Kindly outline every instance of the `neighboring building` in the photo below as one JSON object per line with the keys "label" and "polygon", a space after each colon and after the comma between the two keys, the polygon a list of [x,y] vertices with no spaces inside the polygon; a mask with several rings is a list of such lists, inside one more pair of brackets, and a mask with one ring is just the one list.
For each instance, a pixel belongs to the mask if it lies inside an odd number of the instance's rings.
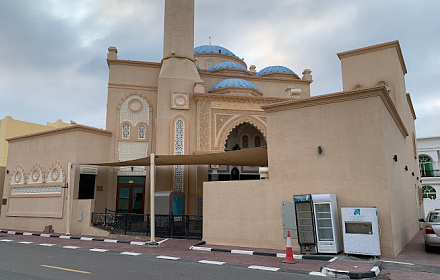
{"label": "neighboring building", "polygon": [[5,118],[0,120],[0,166],[5,167],[7,162],[8,150],[8,143],[5,139],[9,138],[25,135],[54,129],[69,126],[70,124],[62,122],[60,119],[53,123],[47,122],[47,124],[43,125],[21,121],[13,119],[11,116],[6,116]]}
{"label": "neighboring building", "polygon": [[4,117],[6,118],[0,120],[0,198],[2,197],[3,191],[4,178],[6,169],[7,158],[8,154],[8,142],[5,140],[8,138],[40,132],[62,127],[69,126],[70,124],[62,122],[60,119],[53,123],[47,122],[47,125],[43,125],[32,123],[16,120],[9,116]]}
{"label": "neighboring building", "polygon": [[[246,180],[259,178],[258,168],[242,166],[177,165],[156,167],[156,191],[180,191],[184,193],[183,214],[204,215],[204,239],[212,243],[264,247],[282,249],[285,245],[282,232],[281,200],[292,200],[292,194],[335,192],[340,206],[377,206],[381,229],[383,256],[395,256],[418,230],[416,197],[418,169],[416,159],[414,122],[415,114],[404,84],[405,66],[399,44],[395,41],[339,54],[342,66],[344,92],[310,98],[311,70],[304,70],[301,78],[286,66],[270,66],[258,71],[227,49],[219,46],[202,46],[194,48],[194,0],[165,0],[164,46],[163,57],[160,63],[118,59],[116,47],[109,47],[107,58],[109,72],[106,131],[79,125],[29,135],[9,138],[10,150],[3,197],[6,201],[1,215],[0,226],[5,228],[40,230],[51,223],[57,232],[107,234],[91,227],[89,213],[109,210],[132,213],[149,213],[149,170],[145,166],[113,167],[90,166],[91,163],[117,162],[143,158],[153,153],[161,155],[191,155],[242,149],[267,145],[269,156],[269,180]],[[323,147],[323,154],[318,156],[315,151],[319,145]],[[203,182],[218,180],[242,180],[233,182]]]}
{"label": "neighboring building", "polygon": [[440,142],[440,137],[430,137],[426,138],[418,138],[417,143],[420,171],[422,185],[425,215],[426,216],[429,211],[436,209],[440,209],[440,169],[439,164]]}

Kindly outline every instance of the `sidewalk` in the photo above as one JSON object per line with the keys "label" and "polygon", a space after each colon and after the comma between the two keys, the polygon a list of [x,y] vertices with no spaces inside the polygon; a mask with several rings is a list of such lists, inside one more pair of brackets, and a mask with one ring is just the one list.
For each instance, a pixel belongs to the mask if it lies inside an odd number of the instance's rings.
{"label": "sidewalk", "polygon": [[248,268],[291,273],[295,273],[354,279],[370,278],[378,275],[376,279],[435,279],[440,280],[440,253],[425,253],[423,245],[423,236],[420,231],[411,241],[396,259],[375,259],[359,256],[333,255],[303,256],[294,252],[294,257],[298,262],[294,264],[283,263],[285,252],[276,250],[204,244],[200,244],[200,240],[182,239],[156,239],[158,245],[149,245],[149,237],[131,236],[117,236],[105,237],[52,234],[44,234],[40,232],[30,232],[7,230],[0,230],[0,241],[7,242],[16,242],[24,244],[50,246],[72,249],[79,249],[100,252],[114,253],[130,255],[151,255],[170,260],[186,260],[206,264],[243,266]]}

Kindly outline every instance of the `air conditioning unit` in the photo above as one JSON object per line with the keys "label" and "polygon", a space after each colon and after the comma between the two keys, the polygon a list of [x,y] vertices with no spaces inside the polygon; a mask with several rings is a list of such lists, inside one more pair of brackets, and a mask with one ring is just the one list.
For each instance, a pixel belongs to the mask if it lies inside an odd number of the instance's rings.
{"label": "air conditioning unit", "polygon": [[268,179],[269,177],[268,171],[268,167],[259,167],[260,180],[261,179]]}

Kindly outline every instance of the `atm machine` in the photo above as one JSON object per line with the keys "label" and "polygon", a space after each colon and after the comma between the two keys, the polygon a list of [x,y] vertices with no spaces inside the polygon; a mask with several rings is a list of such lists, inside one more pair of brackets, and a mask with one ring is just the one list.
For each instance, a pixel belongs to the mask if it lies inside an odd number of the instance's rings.
{"label": "atm machine", "polygon": [[340,236],[338,210],[337,203],[335,194],[306,194],[304,195],[294,195],[294,199],[296,214],[298,241],[301,253],[311,254],[322,253],[338,254],[342,249]]}

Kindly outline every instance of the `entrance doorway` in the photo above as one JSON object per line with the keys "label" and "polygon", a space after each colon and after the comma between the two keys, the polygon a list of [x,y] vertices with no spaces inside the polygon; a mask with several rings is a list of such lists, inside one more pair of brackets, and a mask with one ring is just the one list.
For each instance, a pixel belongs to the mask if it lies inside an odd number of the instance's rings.
{"label": "entrance doorway", "polygon": [[133,213],[144,214],[144,204],[145,182],[145,177],[140,177],[122,176],[118,177],[117,200],[117,212],[122,213]]}

